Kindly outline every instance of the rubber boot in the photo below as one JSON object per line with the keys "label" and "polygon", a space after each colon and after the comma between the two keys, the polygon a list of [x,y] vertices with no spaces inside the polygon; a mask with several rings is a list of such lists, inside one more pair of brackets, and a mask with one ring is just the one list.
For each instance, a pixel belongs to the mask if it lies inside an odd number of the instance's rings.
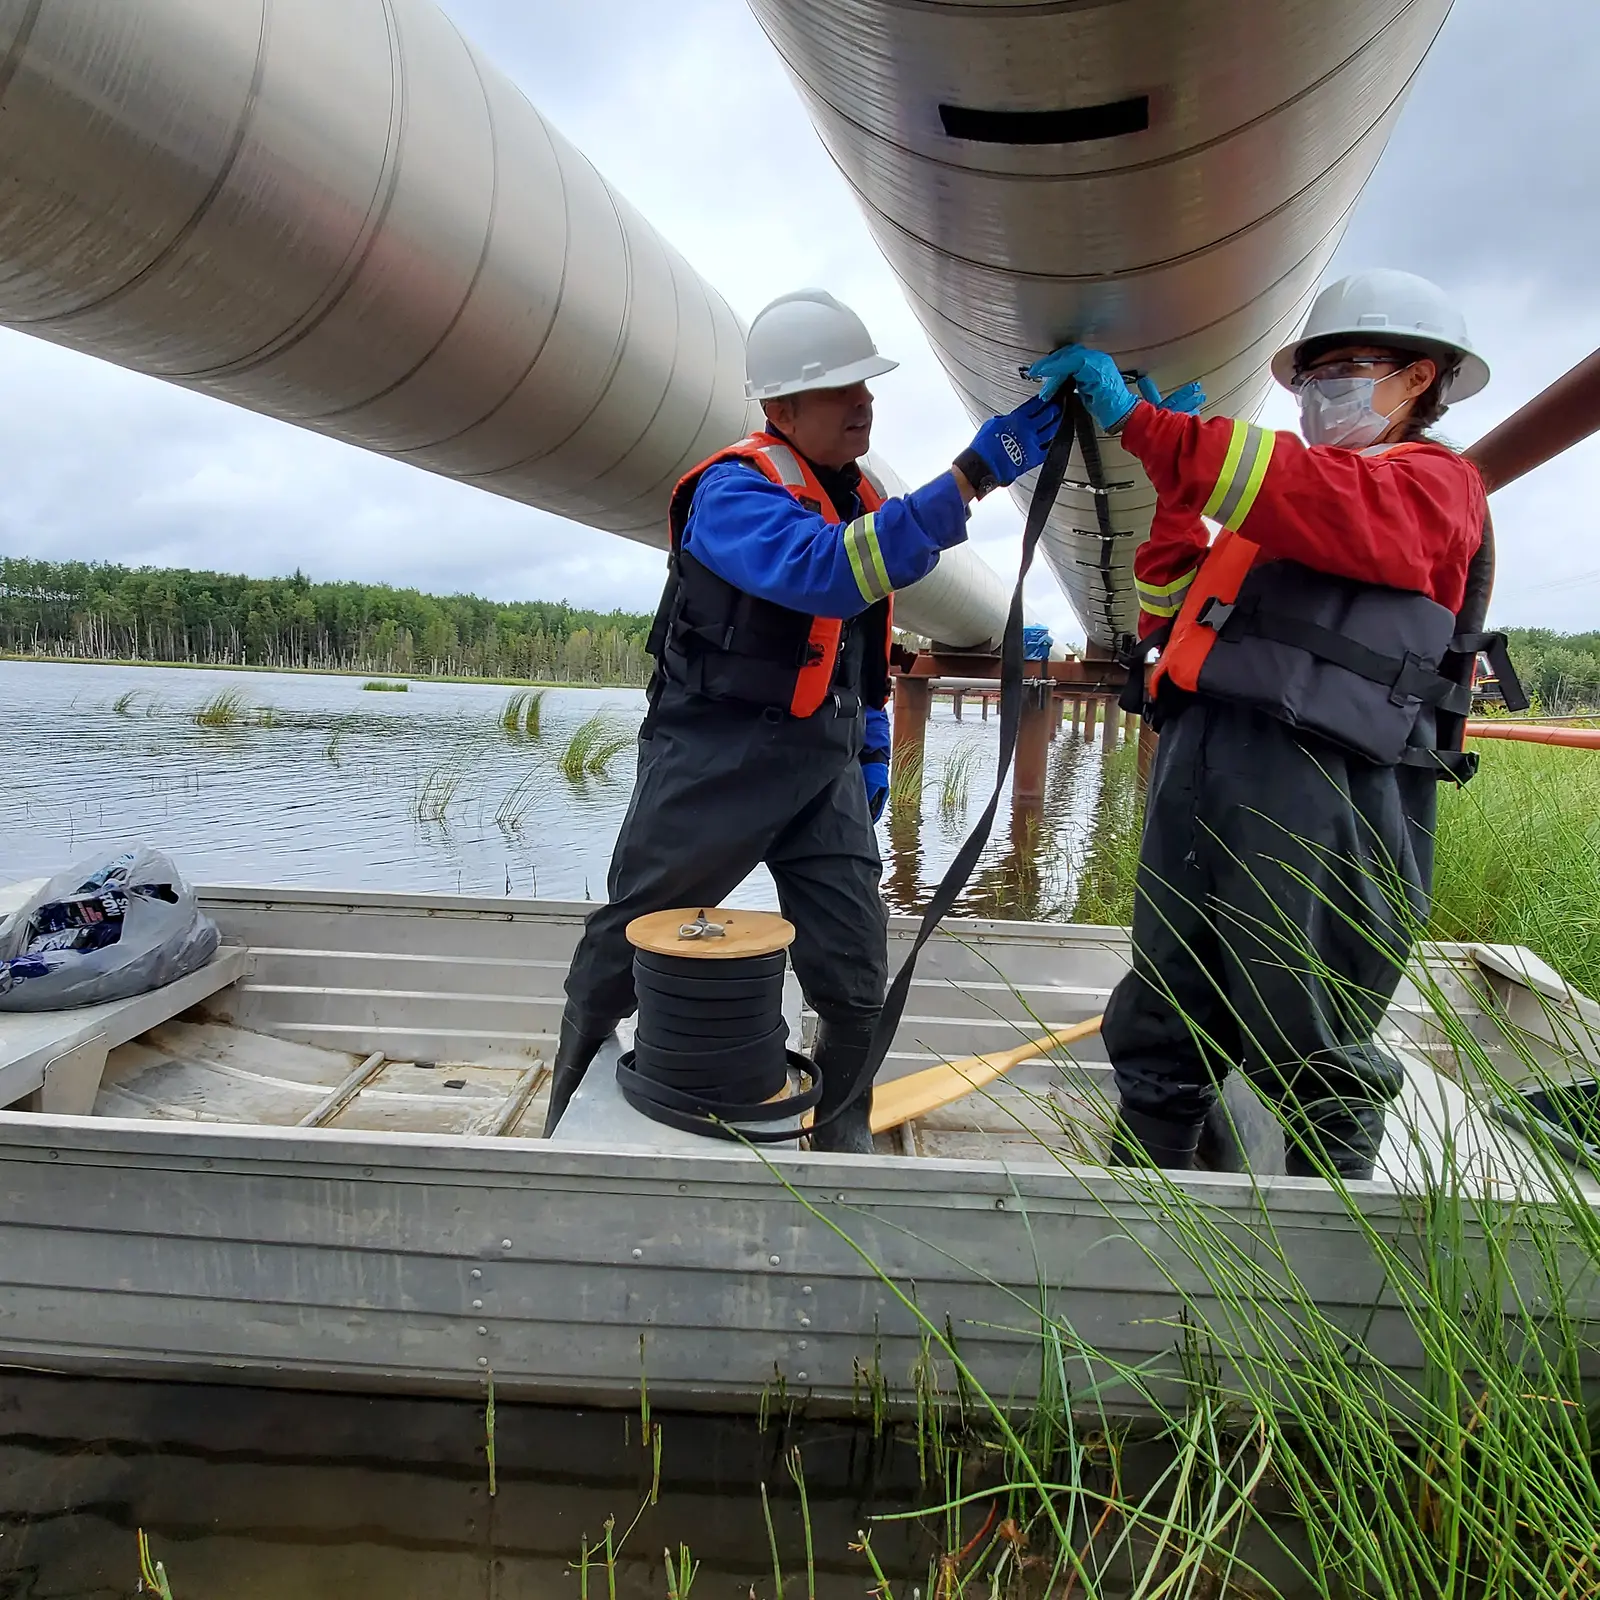
{"label": "rubber boot", "polygon": [[593,1059],[610,1034],[595,1036],[583,1032],[564,1014],[552,1072],[550,1095],[543,1135],[548,1138],[556,1128]]}
{"label": "rubber boot", "polygon": [[1203,1123],[1174,1122],[1124,1107],[1119,1112],[1112,1139],[1109,1164],[1115,1166],[1138,1166],[1149,1164],[1168,1170],[1195,1170]]}
{"label": "rubber boot", "polygon": [[1287,1116],[1285,1132],[1285,1172],[1298,1177],[1325,1177],[1330,1166],[1340,1179],[1361,1182],[1373,1178],[1384,1134],[1385,1108],[1369,1103],[1329,1101],[1314,1104],[1300,1114]]}
{"label": "rubber boot", "polygon": [[[875,1019],[842,1023],[819,1020],[814,1062],[822,1078],[823,1088],[815,1119],[819,1122],[837,1109],[856,1086],[868,1053]],[[874,1148],[870,1127],[871,1086],[864,1084],[847,1109],[835,1120],[811,1135],[810,1149],[827,1153],[873,1154]]]}

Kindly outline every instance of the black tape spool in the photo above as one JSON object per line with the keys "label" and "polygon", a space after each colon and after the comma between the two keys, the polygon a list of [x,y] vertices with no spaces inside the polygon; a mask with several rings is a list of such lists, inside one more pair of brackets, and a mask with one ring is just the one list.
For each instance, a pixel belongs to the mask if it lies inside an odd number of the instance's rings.
{"label": "black tape spool", "polygon": [[[633,1050],[620,1057],[616,1078],[627,1103],[656,1122],[725,1139],[741,1137],[729,1124],[784,1122],[792,1126],[820,1100],[821,1085],[811,1061],[787,1047],[788,1026],[781,1012],[786,952],[740,958],[677,957],[635,949],[634,976],[639,1009]],[[808,1080],[804,1094],[784,1096],[792,1072]]]}

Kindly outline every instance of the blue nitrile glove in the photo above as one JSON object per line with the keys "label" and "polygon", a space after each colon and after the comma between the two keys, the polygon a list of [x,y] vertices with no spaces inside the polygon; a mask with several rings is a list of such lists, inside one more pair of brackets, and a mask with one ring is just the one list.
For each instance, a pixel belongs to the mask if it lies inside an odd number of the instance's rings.
{"label": "blue nitrile glove", "polygon": [[971,445],[954,462],[980,497],[994,488],[1008,486],[1026,472],[1041,465],[1061,423],[1061,408],[1038,396],[1005,415],[992,418],[981,427]]}
{"label": "blue nitrile glove", "polygon": [[1075,381],[1084,403],[1098,427],[1108,432],[1116,428],[1134,407],[1136,400],[1113,359],[1106,354],[1081,345],[1066,345],[1028,368],[1028,375],[1042,381],[1041,399],[1052,400],[1070,379]]}
{"label": "blue nitrile glove", "polygon": [[874,824],[881,818],[889,792],[890,730],[889,716],[886,709],[867,707],[864,712],[864,741],[859,760],[863,775],[870,815]]}
{"label": "blue nitrile glove", "polygon": [[1153,405],[1172,412],[1191,415],[1197,413],[1206,403],[1206,395],[1198,380],[1185,383],[1163,399],[1158,387],[1148,375],[1141,375],[1137,381],[1139,393],[1147,401]]}
{"label": "blue nitrile glove", "polygon": [[1024,659],[1035,660],[1048,660],[1053,644],[1053,639],[1047,627],[1039,625],[1027,625],[1023,631],[1023,651]]}

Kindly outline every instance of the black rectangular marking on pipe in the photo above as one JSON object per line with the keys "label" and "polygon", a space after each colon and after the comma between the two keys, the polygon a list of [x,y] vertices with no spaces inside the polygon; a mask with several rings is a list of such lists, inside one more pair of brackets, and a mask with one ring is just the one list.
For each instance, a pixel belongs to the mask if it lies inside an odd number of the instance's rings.
{"label": "black rectangular marking on pipe", "polygon": [[1064,144],[1110,138],[1149,129],[1149,100],[1146,94],[1105,104],[1040,111],[1003,111],[975,109],[941,104],[938,113],[947,136],[972,142],[1021,145]]}

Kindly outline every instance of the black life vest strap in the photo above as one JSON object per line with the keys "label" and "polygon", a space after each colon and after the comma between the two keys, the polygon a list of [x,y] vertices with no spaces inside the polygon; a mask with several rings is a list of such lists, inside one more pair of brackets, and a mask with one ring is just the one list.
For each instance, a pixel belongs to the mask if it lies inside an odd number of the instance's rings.
{"label": "black life vest strap", "polygon": [[1507,638],[1504,632],[1479,631],[1458,633],[1450,642],[1449,655],[1472,661],[1480,654],[1486,657],[1494,673],[1499,697],[1512,712],[1527,710],[1530,703],[1510,657]]}
{"label": "black life vest strap", "polygon": [[1399,659],[1379,653],[1340,633],[1298,617],[1262,608],[1254,598],[1229,603],[1213,596],[1198,614],[1197,622],[1216,631],[1220,639],[1231,642],[1247,637],[1256,637],[1305,652],[1389,689],[1389,699],[1398,706],[1414,701],[1463,716],[1471,705],[1471,690],[1441,674],[1412,652]]}
{"label": "black life vest strap", "polygon": [[1146,669],[1151,657],[1166,647],[1176,619],[1167,619],[1143,639],[1136,639],[1117,659],[1128,675],[1119,697],[1119,706],[1126,713],[1150,719],[1155,708],[1146,696]]}

